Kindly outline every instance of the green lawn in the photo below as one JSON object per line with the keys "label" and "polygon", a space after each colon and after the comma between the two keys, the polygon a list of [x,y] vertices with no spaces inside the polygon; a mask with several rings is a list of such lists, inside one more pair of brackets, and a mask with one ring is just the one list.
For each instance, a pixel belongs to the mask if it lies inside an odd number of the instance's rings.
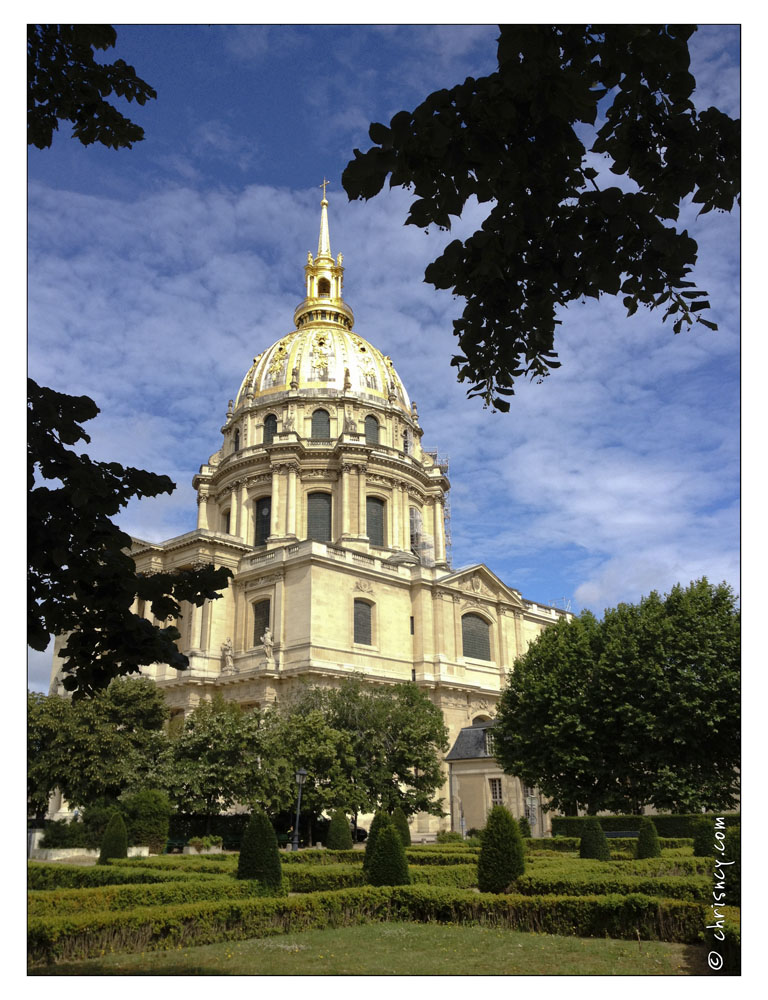
{"label": "green lawn", "polygon": [[462,975],[705,975],[703,947],[645,941],[641,943],[607,939],[588,939],[523,933],[484,927],[405,923],[389,923],[293,934],[170,951],[112,955],[86,962],[70,963],[30,970],[30,975]]}

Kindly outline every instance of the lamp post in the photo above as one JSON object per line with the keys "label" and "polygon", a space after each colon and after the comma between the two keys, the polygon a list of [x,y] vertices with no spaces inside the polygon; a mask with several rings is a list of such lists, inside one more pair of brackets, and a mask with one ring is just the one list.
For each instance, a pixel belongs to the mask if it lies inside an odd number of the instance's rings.
{"label": "lamp post", "polygon": [[301,801],[302,787],[307,775],[307,771],[301,767],[296,773],[295,777],[298,787],[298,795],[296,817],[292,845],[292,851],[298,851],[299,847],[299,828]]}

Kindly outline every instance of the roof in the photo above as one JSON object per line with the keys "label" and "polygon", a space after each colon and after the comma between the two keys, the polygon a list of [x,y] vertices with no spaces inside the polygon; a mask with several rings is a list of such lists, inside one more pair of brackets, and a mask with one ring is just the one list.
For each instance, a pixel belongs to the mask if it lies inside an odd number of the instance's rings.
{"label": "roof", "polygon": [[486,730],[495,726],[495,720],[489,721],[462,728],[453,746],[445,758],[447,761],[467,759],[488,758],[494,757],[487,750],[485,736]]}

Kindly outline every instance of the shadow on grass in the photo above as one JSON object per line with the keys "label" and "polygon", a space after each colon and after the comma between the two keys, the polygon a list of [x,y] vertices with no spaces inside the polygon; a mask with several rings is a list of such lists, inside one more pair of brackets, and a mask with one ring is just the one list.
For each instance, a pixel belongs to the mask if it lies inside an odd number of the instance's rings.
{"label": "shadow on grass", "polygon": [[164,969],[161,968],[143,971],[131,969],[130,971],[115,965],[92,962],[86,964],[70,963],[33,968],[28,970],[28,976],[154,976],[195,976],[241,974],[236,971],[230,971],[217,967],[188,966]]}

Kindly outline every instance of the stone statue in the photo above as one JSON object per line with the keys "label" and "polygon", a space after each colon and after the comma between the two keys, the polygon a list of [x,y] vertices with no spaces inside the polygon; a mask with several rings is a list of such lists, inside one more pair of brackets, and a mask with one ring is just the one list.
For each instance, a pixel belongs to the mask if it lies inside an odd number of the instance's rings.
{"label": "stone statue", "polygon": [[230,674],[234,673],[234,659],[233,657],[234,649],[231,638],[227,638],[226,642],[221,647],[223,664],[222,673],[226,674]]}
{"label": "stone statue", "polygon": [[298,389],[299,381],[299,368],[295,366],[292,370],[292,375],[290,383],[290,389],[294,390]]}
{"label": "stone statue", "polygon": [[351,381],[350,372],[349,368],[344,368],[344,380],[343,387],[345,391],[351,388]]}
{"label": "stone statue", "polygon": [[268,626],[264,633],[260,638],[268,665],[273,667],[274,661],[273,648],[274,644],[271,631]]}

